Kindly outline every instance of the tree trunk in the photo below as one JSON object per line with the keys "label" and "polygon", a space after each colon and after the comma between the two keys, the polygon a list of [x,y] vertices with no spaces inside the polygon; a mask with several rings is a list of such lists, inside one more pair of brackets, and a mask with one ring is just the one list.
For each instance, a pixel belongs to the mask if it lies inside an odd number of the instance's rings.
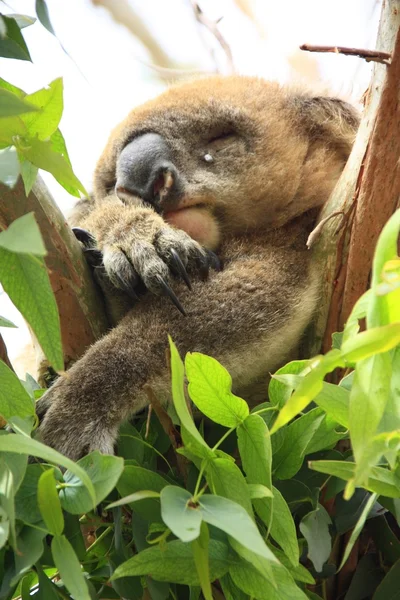
{"label": "tree trunk", "polygon": [[371,83],[366,96],[365,107],[354,147],[344,171],[329,201],[322,211],[320,221],[338,210],[345,214],[327,220],[313,251],[324,275],[321,293],[321,300],[315,320],[308,333],[305,348],[306,355],[314,355],[321,351],[325,352],[330,349],[332,333],[342,330],[355,302],[367,290],[374,251],[380,231],[397,206],[400,194],[400,110],[398,93],[400,77],[400,0],[384,0],[376,48],[392,54],[391,65],[375,63]]}
{"label": "tree trunk", "polygon": [[63,350],[66,367],[81,356],[85,349],[100,337],[108,328],[102,299],[94,283],[80,246],[63,216],[43,182],[39,177],[30,194],[26,197],[21,179],[12,190],[0,183],[1,202],[0,207],[0,230],[4,230],[16,219],[29,212],[34,212],[48,253],[45,258],[51,284],[59,310]]}

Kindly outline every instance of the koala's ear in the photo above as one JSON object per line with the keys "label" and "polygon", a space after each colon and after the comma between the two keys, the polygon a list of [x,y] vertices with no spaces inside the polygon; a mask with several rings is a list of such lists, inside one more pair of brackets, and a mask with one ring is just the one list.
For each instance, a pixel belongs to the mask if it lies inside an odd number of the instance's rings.
{"label": "koala's ear", "polygon": [[300,119],[300,123],[312,140],[318,140],[334,146],[340,151],[342,151],[348,156],[352,147],[358,127],[360,119],[358,112],[352,105],[338,98],[319,96],[314,97],[298,96],[295,100],[297,115]]}

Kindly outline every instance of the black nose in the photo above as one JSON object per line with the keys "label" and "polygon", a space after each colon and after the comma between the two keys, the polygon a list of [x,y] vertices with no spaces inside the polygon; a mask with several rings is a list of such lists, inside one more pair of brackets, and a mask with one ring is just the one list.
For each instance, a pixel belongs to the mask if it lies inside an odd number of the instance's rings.
{"label": "black nose", "polygon": [[116,173],[117,179],[115,189],[117,194],[121,199],[129,201],[132,196],[138,196],[145,201],[153,205],[157,210],[161,210],[163,202],[172,200],[180,195],[181,191],[180,181],[177,170],[171,159],[171,150],[161,135],[153,133],[146,133],[136,138],[122,150],[117,161]]}

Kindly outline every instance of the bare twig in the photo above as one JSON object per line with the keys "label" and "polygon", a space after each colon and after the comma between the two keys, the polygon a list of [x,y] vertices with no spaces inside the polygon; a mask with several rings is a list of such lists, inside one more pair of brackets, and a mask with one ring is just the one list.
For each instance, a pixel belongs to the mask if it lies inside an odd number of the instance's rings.
{"label": "bare twig", "polygon": [[210,31],[210,32],[217,40],[226,54],[228,67],[231,74],[235,71],[234,66],[232,52],[229,45],[224,38],[218,28],[218,24],[219,20],[216,22],[208,18],[204,13],[198,4],[195,0],[191,0],[191,2],[194,12],[197,21]]}
{"label": "bare twig", "polygon": [[[324,227],[327,222],[334,217],[341,215],[343,220],[344,215],[343,211],[335,211],[329,215],[319,222],[315,228],[313,229],[308,238],[306,244],[309,249],[313,248],[312,247],[319,238]],[[340,228],[340,224],[337,230],[338,232]]]}
{"label": "bare twig", "polygon": [[[173,449],[176,450],[183,446],[181,435],[175,427],[172,420],[159,401],[153,389],[150,385],[146,384],[144,386],[144,390],[147,395],[152,410],[156,414],[163,429],[169,438]],[[178,453],[176,453],[177,466],[185,481],[187,477],[187,462],[184,456]]]}
{"label": "bare twig", "polygon": [[330,53],[340,54],[359,57],[362,58],[368,62],[372,61],[384,64],[390,64],[391,54],[386,52],[381,51],[347,47],[339,46],[328,46],[304,44],[300,46],[300,50],[311,52]]}

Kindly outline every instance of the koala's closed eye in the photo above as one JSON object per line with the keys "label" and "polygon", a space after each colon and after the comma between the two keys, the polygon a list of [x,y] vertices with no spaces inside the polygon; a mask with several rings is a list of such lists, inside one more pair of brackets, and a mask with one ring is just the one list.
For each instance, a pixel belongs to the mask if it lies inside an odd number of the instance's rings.
{"label": "koala's closed eye", "polygon": [[207,149],[217,153],[226,149],[240,142],[240,138],[237,133],[232,130],[227,130],[214,135],[208,140],[207,145]]}

